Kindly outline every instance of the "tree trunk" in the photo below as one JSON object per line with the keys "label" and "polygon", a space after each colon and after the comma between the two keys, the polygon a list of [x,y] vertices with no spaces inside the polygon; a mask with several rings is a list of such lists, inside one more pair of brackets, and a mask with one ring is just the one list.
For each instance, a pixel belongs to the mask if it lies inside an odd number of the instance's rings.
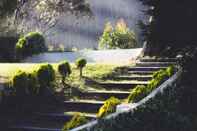
{"label": "tree trunk", "polygon": [[82,68],[80,68],[80,78],[82,78],[83,77],[82,72]]}

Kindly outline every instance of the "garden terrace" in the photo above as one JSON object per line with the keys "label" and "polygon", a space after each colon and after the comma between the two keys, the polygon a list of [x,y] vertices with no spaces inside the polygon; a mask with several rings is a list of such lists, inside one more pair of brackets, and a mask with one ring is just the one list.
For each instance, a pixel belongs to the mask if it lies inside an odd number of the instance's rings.
{"label": "garden terrace", "polygon": [[[56,106],[50,105],[47,110],[39,111],[33,113],[33,116],[29,114],[27,117],[20,122],[15,123],[11,126],[13,130],[18,129],[18,130],[22,129],[39,130],[61,130],[64,124],[69,121],[72,117],[74,115],[78,112],[82,113],[89,121],[97,119],[97,113],[102,105],[104,104],[105,100],[113,96],[119,98],[122,102],[126,101],[126,100],[130,93],[131,89],[138,85],[147,85],[152,78],[155,71],[162,69],[166,69],[169,65],[161,65],[161,63],[153,62],[146,61],[150,63],[143,62],[139,64],[144,63],[146,65],[139,65],[120,68],[118,66],[96,65],[88,65],[84,70],[84,75],[85,77],[81,80],[77,78],[78,74],[76,69],[72,66],[73,71],[70,77],[66,82],[69,84],[74,82],[76,86],[81,86],[79,92],[70,98],[65,94],[65,97],[61,99],[62,101],[60,105]],[[34,65],[26,65],[27,70],[31,67],[38,67]],[[53,64],[53,68],[57,69],[57,65]],[[147,73],[138,74],[136,72],[145,72]],[[108,68],[108,71],[104,70]],[[133,71],[135,73],[130,73]],[[59,75],[57,78],[59,79]]]}

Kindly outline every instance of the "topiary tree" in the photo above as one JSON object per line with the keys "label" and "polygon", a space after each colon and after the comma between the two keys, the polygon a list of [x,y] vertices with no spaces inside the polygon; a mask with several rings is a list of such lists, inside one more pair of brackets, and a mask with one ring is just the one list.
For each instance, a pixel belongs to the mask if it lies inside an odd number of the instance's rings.
{"label": "topiary tree", "polygon": [[80,78],[82,78],[83,74],[82,76],[83,71],[82,73],[84,67],[85,67],[87,63],[86,59],[80,58],[78,59],[77,59],[75,64],[76,64],[77,67],[80,71]]}
{"label": "topiary tree", "polygon": [[52,87],[51,86],[55,79],[55,71],[51,65],[49,64],[45,64],[41,66],[40,66],[36,73],[39,85],[40,85],[40,90],[41,92],[46,88]]}
{"label": "topiary tree", "polygon": [[61,62],[58,66],[58,72],[61,74],[62,78],[62,83],[65,84],[65,78],[69,76],[71,73],[71,68],[69,62],[65,61]]}
{"label": "topiary tree", "polygon": [[15,48],[16,49],[16,53],[18,57],[21,57],[30,56],[34,54],[39,54],[39,53],[47,51],[47,48],[45,44],[45,40],[42,34],[38,32],[31,32],[26,35],[21,37],[18,41]]}

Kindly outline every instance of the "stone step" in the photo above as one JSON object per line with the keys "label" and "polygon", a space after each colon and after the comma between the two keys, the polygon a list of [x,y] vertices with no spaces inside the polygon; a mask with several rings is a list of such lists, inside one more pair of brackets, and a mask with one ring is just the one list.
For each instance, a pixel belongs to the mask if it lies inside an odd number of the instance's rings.
{"label": "stone step", "polygon": [[[61,130],[64,124],[69,121],[76,112],[69,112],[65,113],[35,113],[34,118],[29,119],[27,120],[23,120],[17,123],[17,126],[12,126],[11,129],[15,131],[15,130],[18,131],[24,130],[31,131],[52,131]],[[84,114],[85,117],[89,120],[96,119],[96,114]]]}
{"label": "stone step", "polygon": [[157,71],[162,69],[166,69],[166,67],[131,67],[127,69],[129,70],[127,71]]}
{"label": "stone step", "polygon": [[128,91],[133,88],[137,86],[138,85],[146,85],[150,82],[146,81],[132,81],[130,82],[107,82],[99,83],[99,86],[107,90],[115,90]]}
{"label": "stone step", "polygon": [[131,80],[144,81],[148,81],[152,79],[152,75],[120,75],[122,76],[117,76],[114,78],[112,79],[115,80]]}
{"label": "stone step", "polygon": [[93,113],[97,113],[100,108],[104,103],[104,101],[88,100],[79,100],[77,101],[64,101],[65,112],[67,111],[78,112]]}
{"label": "stone step", "polygon": [[153,75],[154,71],[128,71],[127,74],[130,75]]}
{"label": "stone step", "polygon": [[113,96],[120,99],[124,99],[127,98],[130,93],[131,92],[123,91],[109,91],[102,90],[98,91],[90,91],[81,93],[79,97],[83,99],[92,99],[101,100],[105,100]]}
{"label": "stone step", "polygon": [[167,67],[171,65],[175,65],[177,63],[173,62],[136,62],[136,66],[141,67]]}
{"label": "stone step", "polygon": [[140,61],[143,62],[175,62],[178,60],[175,58],[141,58]]}

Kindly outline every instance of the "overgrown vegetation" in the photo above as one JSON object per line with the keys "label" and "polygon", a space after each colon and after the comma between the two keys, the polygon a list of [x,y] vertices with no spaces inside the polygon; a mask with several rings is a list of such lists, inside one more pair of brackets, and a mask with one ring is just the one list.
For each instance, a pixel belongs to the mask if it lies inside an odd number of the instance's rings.
{"label": "overgrown vegetation", "polygon": [[139,85],[137,86],[133,89],[132,90],[129,96],[128,97],[128,103],[133,102],[137,102],[139,101],[146,96],[156,88],[167,79],[173,75],[175,71],[175,67],[173,66],[169,66],[167,69],[163,70],[163,69],[158,71],[153,74],[153,78],[147,86],[139,86]]}
{"label": "overgrown vegetation", "polygon": [[66,123],[62,129],[62,131],[69,131],[71,129],[81,125],[87,123],[88,120],[86,118],[82,113],[76,113],[69,122]]}
{"label": "overgrown vegetation", "polygon": [[133,48],[137,46],[137,40],[134,32],[129,29],[126,24],[124,20],[122,19],[118,21],[115,28],[112,27],[111,23],[108,22],[105,26],[104,31],[101,37],[100,36],[99,44],[99,48],[102,49],[126,49]]}
{"label": "overgrown vegetation", "polygon": [[37,54],[42,52],[47,51],[46,45],[45,44],[45,40],[42,34],[38,32],[31,32],[26,35],[21,37],[18,41],[16,45],[16,53],[19,58],[24,57],[30,56],[34,54]]}
{"label": "overgrown vegetation", "polygon": [[104,104],[99,110],[97,114],[97,117],[100,118],[104,117],[110,114],[111,113],[115,112],[116,110],[116,106],[122,102],[118,99],[114,97],[110,97],[110,98],[106,100]]}

